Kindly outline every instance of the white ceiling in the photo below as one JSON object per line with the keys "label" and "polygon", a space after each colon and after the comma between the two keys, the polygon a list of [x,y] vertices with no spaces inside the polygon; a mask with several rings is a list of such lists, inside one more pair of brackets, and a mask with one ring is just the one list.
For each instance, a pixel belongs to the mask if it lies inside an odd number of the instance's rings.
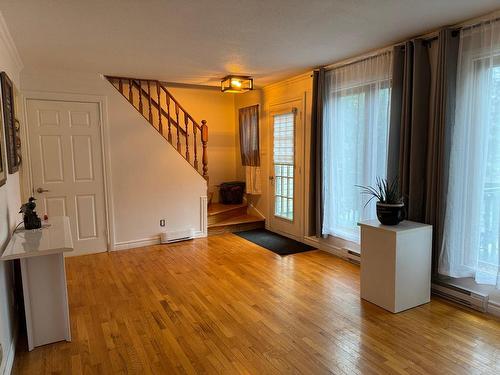
{"label": "white ceiling", "polygon": [[86,72],[97,72],[114,75],[161,79],[165,81],[198,84],[213,84],[228,73],[252,74],[257,84],[262,85],[323,64],[327,64],[432,30],[442,25],[456,23],[500,8],[500,0],[246,0],[0,0],[0,7],[26,68],[69,69]]}

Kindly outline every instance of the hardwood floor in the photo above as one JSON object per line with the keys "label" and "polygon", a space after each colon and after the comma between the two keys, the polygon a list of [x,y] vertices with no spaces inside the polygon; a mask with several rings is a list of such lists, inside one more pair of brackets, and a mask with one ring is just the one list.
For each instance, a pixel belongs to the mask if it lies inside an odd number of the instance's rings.
{"label": "hardwood floor", "polygon": [[14,374],[164,374],[187,373],[268,374],[279,373],[334,374],[421,374],[430,373],[449,374],[500,373],[500,320],[463,309],[438,299],[426,305],[395,315],[359,299],[359,267],[318,250],[281,257],[230,233],[189,242],[66,259],[73,341],[40,347],[29,353],[17,348]]}

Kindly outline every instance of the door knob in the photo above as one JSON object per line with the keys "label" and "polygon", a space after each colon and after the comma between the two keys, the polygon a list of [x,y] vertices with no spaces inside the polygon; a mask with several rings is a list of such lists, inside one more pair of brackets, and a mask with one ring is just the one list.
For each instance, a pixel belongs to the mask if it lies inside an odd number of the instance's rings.
{"label": "door knob", "polygon": [[45,192],[49,192],[49,190],[44,189],[40,187],[36,189],[37,193],[41,193],[40,194]]}

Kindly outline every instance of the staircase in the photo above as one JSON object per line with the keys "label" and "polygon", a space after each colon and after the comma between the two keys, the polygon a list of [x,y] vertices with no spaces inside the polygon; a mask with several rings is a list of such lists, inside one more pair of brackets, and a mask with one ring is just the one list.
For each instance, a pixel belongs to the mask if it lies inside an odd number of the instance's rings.
{"label": "staircase", "polygon": [[[193,118],[172,95],[163,83],[157,80],[149,80],[109,76],[104,76],[113,86],[149,123],[157,132],[161,134],[196,171],[208,181],[208,157],[207,153],[208,129],[206,121],[202,120],[200,125]],[[264,219],[247,213],[247,204],[231,205],[226,205],[214,203],[208,206],[208,234],[210,235],[254,229],[264,227]]]}
{"label": "staircase", "polygon": [[[106,78],[123,96],[184,158],[194,169],[208,181],[208,157],[207,153],[208,129],[206,121],[202,120],[200,125],[193,118],[172,95],[162,81],[106,76]],[[201,150],[201,164],[200,159],[199,150]]]}
{"label": "staircase", "polygon": [[246,203],[230,205],[216,203],[212,203],[208,208],[208,236],[226,233],[255,229],[264,227],[264,219],[247,213],[248,208]]}

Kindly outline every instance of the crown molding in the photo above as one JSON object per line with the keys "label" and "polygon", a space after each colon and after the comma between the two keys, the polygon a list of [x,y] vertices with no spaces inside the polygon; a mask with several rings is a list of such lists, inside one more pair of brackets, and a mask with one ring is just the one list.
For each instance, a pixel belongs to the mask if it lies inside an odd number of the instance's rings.
{"label": "crown molding", "polygon": [[2,12],[0,12],[0,40],[2,40],[6,48],[7,52],[16,66],[19,73],[23,69],[24,65],[18,51],[4,18]]}
{"label": "crown molding", "polygon": [[312,69],[304,73],[287,78],[281,80],[264,86],[262,89],[265,91],[267,91],[276,87],[278,87],[289,84],[306,79],[311,79],[313,71]]}

